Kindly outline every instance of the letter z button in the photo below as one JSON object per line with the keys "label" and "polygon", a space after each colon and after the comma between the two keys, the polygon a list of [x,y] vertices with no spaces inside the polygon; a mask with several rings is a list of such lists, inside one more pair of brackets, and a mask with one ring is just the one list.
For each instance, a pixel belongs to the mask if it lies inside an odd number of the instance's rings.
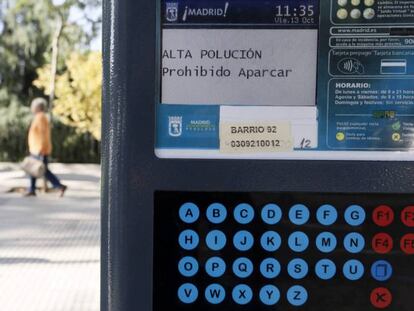
{"label": "letter z button", "polygon": [[308,294],[305,288],[301,286],[297,285],[296,286],[292,286],[287,292],[287,299],[291,305],[296,306],[301,306],[305,304],[308,298]]}

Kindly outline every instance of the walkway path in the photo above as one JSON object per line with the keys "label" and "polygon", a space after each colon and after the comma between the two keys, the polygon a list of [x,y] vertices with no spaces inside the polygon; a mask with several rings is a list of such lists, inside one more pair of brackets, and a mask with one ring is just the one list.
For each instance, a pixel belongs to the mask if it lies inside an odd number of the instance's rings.
{"label": "walkway path", "polygon": [[70,165],[55,164],[50,167],[70,187],[64,198],[59,198],[57,194],[40,194],[34,198],[24,198],[19,194],[6,192],[9,188],[27,185],[27,179],[15,164],[0,164],[0,309],[6,311],[99,311],[99,274],[100,220],[99,197],[100,169],[98,165]]}

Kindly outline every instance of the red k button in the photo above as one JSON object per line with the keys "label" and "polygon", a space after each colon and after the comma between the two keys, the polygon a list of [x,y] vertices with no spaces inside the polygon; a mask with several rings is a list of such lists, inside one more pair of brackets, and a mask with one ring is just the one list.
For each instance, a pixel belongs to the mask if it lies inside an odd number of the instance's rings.
{"label": "red k button", "polygon": [[388,206],[384,205],[382,205],[375,208],[372,215],[374,223],[379,226],[384,227],[389,226],[394,220],[394,213],[392,209]]}
{"label": "red k button", "polygon": [[404,208],[401,214],[401,219],[404,224],[409,227],[414,227],[414,206],[409,206],[405,208]]}
{"label": "red k button", "polygon": [[402,237],[400,244],[402,251],[406,253],[406,254],[413,255],[414,253],[414,234],[407,234]]}
{"label": "red k button", "polygon": [[392,295],[390,291],[386,288],[375,288],[371,293],[370,299],[373,306],[380,309],[384,309],[388,307],[392,302]]}

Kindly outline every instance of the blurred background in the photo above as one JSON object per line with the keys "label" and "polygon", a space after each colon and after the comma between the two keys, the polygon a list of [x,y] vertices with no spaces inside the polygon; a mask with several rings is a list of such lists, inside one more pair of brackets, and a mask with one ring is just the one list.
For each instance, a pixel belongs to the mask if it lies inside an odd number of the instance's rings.
{"label": "blurred background", "polygon": [[0,161],[19,161],[27,154],[26,137],[30,119],[29,107],[31,99],[40,96],[50,97],[49,112],[52,116],[53,124],[54,160],[65,162],[99,162],[99,156],[101,92],[101,0],[1,0],[0,7]]}
{"label": "blurred background", "polygon": [[[101,87],[102,83],[101,38],[101,0],[0,0],[0,309],[7,311],[22,310],[57,311],[61,310],[84,311],[99,310],[100,194]],[[42,97],[48,101],[47,116],[50,121],[53,150],[49,158],[49,167],[68,188],[63,198],[50,189],[50,184],[38,180],[37,185],[39,189],[34,197],[23,196],[29,185],[29,177],[21,170],[20,163],[28,153],[27,135],[33,116],[30,111],[30,102],[37,97]]]}

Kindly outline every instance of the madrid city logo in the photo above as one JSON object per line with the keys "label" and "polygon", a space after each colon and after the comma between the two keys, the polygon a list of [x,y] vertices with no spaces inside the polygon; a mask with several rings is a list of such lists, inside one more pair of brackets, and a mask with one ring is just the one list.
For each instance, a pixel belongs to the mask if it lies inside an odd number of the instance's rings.
{"label": "madrid city logo", "polygon": [[173,137],[178,137],[182,135],[182,117],[180,116],[169,116],[168,119],[168,125],[169,135]]}
{"label": "madrid city logo", "polygon": [[179,6],[177,2],[167,2],[166,5],[166,20],[169,22],[176,22],[178,19],[178,12]]}
{"label": "madrid city logo", "polygon": [[195,7],[197,8],[187,6],[185,7],[182,19],[183,22],[186,22],[189,17],[219,17],[226,18],[229,8],[229,2],[225,2],[224,7]]}

